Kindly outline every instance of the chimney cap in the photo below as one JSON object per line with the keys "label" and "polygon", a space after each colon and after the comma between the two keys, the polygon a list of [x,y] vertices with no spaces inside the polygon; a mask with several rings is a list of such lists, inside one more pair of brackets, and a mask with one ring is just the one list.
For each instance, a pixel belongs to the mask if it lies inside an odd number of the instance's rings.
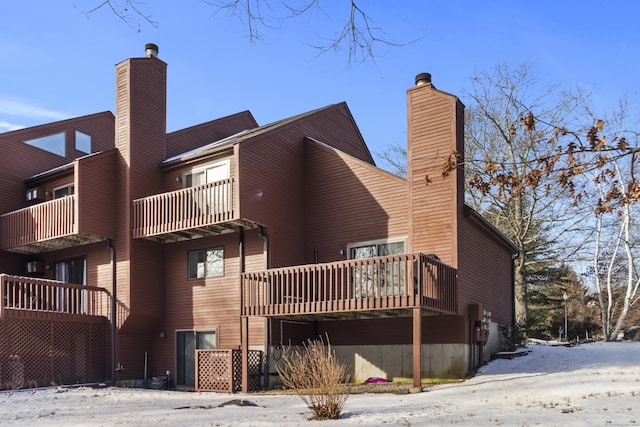
{"label": "chimney cap", "polygon": [[145,49],[147,56],[152,56],[157,57],[159,50],[158,46],[156,44],[152,43],[149,43],[145,44]]}
{"label": "chimney cap", "polygon": [[422,73],[416,74],[415,81],[416,86],[420,86],[429,83],[431,83],[431,74],[426,72]]}

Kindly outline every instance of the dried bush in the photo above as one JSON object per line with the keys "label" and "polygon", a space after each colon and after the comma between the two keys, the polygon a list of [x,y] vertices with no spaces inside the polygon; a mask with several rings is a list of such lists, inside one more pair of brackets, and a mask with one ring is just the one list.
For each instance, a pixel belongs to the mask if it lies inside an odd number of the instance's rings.
{"label": "dried bush", "polygon": [[332,349],[328,337],[326,345],[322,339],[314,340],[309,340],[301,347],[295,348],[287,347],[282,355],[283,366],[277,368],[282,383],[296,392],[314,413],[314,419],[339,419],[348,399],[348,393],[342,384],[347,381],[349,376],[347,365],[339,360]]}

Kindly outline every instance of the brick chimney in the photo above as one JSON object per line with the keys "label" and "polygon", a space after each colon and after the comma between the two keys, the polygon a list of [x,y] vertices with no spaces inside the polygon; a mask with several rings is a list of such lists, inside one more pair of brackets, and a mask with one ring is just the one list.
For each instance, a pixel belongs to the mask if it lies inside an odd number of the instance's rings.
{"label": "brick chimney", "polygon": [[409,251],[437,255],[442,261],[454,267],[458,267],[458,250],[457,243],[460,220],[463,214],[464,198],[464,172],[461,167],[444,179],[442,175],[443,165],[451,153],[458,152],[462,157],[464,152],[464,106],[456,96],[437,90],[431,82],[431,74],[421,73],[416,76],[416,86],[407,90],[408,138],[407,161],[408,172],[410,221],[409,228]]}

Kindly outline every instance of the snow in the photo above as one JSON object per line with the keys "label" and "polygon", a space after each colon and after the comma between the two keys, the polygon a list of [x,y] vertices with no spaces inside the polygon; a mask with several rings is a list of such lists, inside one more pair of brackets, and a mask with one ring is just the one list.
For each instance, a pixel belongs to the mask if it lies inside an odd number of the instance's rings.
{"label": "snow", "polygon": [[172,426],[294,426],[306,424],[313,426],[428,426],[451,425],[476,426],[532,426],[536,425],[589,426],[621,426],[640,425],[640,342],[597,342],[572,347],[532,344],[527,345],[528,354],[510,359],[497,359],[484,366],[477,376],[464,382],[425,388],[422,393],[397,395],[393,394],[358,394],[350,396],[341,420],[309,421],[311,414],[299,397],[294,395],[204,393],[114,388],[58,388],[0,392],[0,425],[75,426],[80,425],[103,426],[128,426],[149,425]]}

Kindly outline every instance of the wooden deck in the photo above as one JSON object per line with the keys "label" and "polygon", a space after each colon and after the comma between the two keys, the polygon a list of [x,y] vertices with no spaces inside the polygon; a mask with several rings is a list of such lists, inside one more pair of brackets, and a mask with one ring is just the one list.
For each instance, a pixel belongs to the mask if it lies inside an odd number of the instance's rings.
{"label": "wooden deck", "polygon": [[102,236],[95,236],[80,233],[78,229],[77,216],[77,196],[73,195],[52,200],[0,215],[0,249],[20,253],[36,253],[46,251],[55,250],[102,240]]}
{"label": "wooden deck", "polygon": [[273,269],[264,271],[245,273],[241,276],[242,288],[242,316],[275,316],[344,315],[356,313],[376,315],[395,314],[417,308],[445,314],[457,314],[457,270],[425,254],[407,254],[402,255]]}
{"label": "wooden deck", "polygon": [[6,317],[32,319],[36,318],[49,319],[54,317],[68,319],[75,318],[79,320],[97,316],[108,317],[110,302],[110,294],[104,289],[99,287],[76,285],[52,280],[24,277],[4,274],[0,274],[0,296],[2,303],[0,307],[0,317]]}
{"label": "wooden deck", "polygon": [[154,195],[134,200],[133,205],[133,237],[149,239],[164,242],[172,242],[185,240],[233,231],[236,226],[252,226],[247,222],[239,219],[234,196],[235,190],[234,179],[230,178],[196,187],[188,188]]}

